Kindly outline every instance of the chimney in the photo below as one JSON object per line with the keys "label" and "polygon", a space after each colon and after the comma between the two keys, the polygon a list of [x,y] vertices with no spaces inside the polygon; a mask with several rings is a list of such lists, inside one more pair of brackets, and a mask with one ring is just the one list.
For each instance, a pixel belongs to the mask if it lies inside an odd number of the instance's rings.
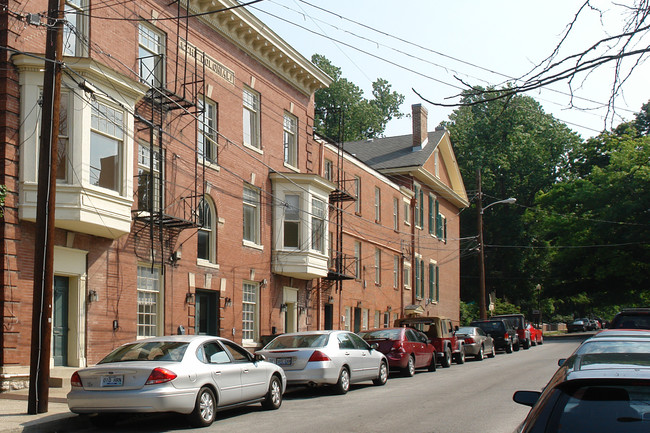
{"label": "chimney", "polygon": [[428,113],[427,109],[420,104],[412,104],[412,130],[413,150],[420,150],[426,146],[428,140],[427,117]]}

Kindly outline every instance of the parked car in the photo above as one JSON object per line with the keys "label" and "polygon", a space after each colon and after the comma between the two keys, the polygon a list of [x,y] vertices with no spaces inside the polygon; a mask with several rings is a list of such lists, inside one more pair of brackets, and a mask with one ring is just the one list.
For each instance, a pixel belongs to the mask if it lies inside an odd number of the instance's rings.
{"label": "parked car", "polygon": [[71,378],[71,389],[67,396],[67,403],[72,412],[80,414],[99,414],[90,420],[110,423],[115,421],[117,413],[150,412],[176,412],[188,415],[195,426],[209,426],[214,420],[217,409],[261,402],[265,409],[277,409],[281,406],[283,393],[286,387],[286,378],[282,369],[276,365],[265,361],[263,357],[253,355],[244,348],[229,340],[217,337],[191,335],[176,335],[139,340],[121,346],[109,354],[96,365],[76,371]]}
{"label": "parked car", "polygon": [[510,326],[509,322],[499,319],[491,319],[487,320],[471,321],[470,326],[475,326],[481,328],[484,332],[492,337],[494,341],[495,350],[503,350],[507,353],[511,353],[519,347],[518,337],[514,329]]}
{"label": "parked car", "polygon": [[344,394],[348,392],[350,384],[360,382],[372,380],[375,385],[384,385],[388,379],[389,365],[386,356],[377,349],[377,345],[372,346],[356,334],[348,331],[307,331],[283,334],[275,338],[262,349],[257,352],[285,370],[288,385],[333,385],[339,394]]}
{"label": "parked car", "polygon": [[568,333],[577,332],[586,332],[590,327],[589,319],[585,318],[579,318],[575,320],[567,325],[567,331]]}
{"label": "parked car", "polygon": [[563,363],[543,391],[516,391],[512,397],[515,402],[533,407],[527,417],[516,431],[521,433],[536,432],[568,432],[572,433],[613,432],[637,433],[650,431],[650,366],[647,355],[650,351],[650,335],[630,337],[625,334],[607,334],[603,331],[585,342]]}
{"label": "parked car", "polygon": [[462,346],[456,336],[451,319],[440,317],[409,317],[395,320],[395,326],[408,326],[419,330],[425,334],[435,347],[437,358],[443,368],[447,368],[451,366],[452,360],[459,364],[465,363],[465,353]]}
{"label": "parked car", "polygon": [[413,377],[417,368],[425,368],[431,371],[436,371],[436,353],[433,345],[422,332],[412,328],[403,327],[401,328],[384,328],[365,331],[358,334],[360,336],[370,344],[377,344],[378,350],[385,354],[388,360],[390,368],[398,369],[406,376]]}
{"label": "parked car", "polygon": [[[532,344],[531,337],[529,331],[526,326],[526,322],[525,318],[523,314],[505,314],[503,315],[497,315],[490,317],[493,319],[501,319],[507,321],[515,331],[517,334],[517,339],[521,347],[526,350],[530,348]],[[515,347],[515,350],[518,350],[518,347]]]}
{"label": "parked car", "polygon": [[475,359],[480,361],[484,359],[485,355],[491,358],[495,356],[495,347],[493,338],[485,333],[480,327],[470,326],[466,326],[464,327],[460,327],[456,332],[456,337],[460,340],[465,352],[466,356],[473,356]]}
{"label": "parked car", "polygon": [[616,314],[614,318],[609,325],[609,328],[614,329],[650,329],[650,308],[632,308],[630,309],[625,309]]}
{"label": "parked car", "polygon": [[531,344],[534,346],[539,344],[539,345],[543,344],[543,332],[542,330],[537,328],[530,323],[526,324],[531,340]]}

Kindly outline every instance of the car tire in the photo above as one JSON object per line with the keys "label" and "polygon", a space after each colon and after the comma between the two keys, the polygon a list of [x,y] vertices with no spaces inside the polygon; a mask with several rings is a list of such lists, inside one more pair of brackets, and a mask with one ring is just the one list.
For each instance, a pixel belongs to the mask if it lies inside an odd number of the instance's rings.
{"label": "car tire", "polygon": [[543,343],[543,336],[540,336],[538,343],[540,345],[544,344]]}
{"label": "car tire", "polygon": [[379,368],[379,374],[377,378],[373,380],[373,384],[377,386],[381,386],[385,385],[388,379],[389,369],[388,370],[388,365],[384,362],[382,361]]}
{"label": "car tire", "polygon": [[455,353],[455,359],[456,363],[460,365],[465,363],[465,353],[463,345],[462,347],[461,345],[460,350],[456,355]]}
{"label": "car tire", "polygon": [[513,344],[511,340],[506,347],[505,350],[506,353],[509,354],[513,352]]}
{"label": "car tire", "polygon": [[518,340],[515,344],[513,341],[513,350],[515,351],[519,351],[520,349],[520,345]]}
{"label": "car tire", "polygon": [[410,355],[407,363],[407,367],[406,368],[402,370],[403,375],[407,377],[411,377],[414,376],[415,372],[415,361],[413,355]]}
{"label": "car tire", "polygon": [[216,400],[213,391],[207,387],[202,387],[199,391],[195,404],[194,410],[190,415],[190,419],[193,426],[198,427],[206,427],[212,424],[216,415]]}
{"label": "car tire", "polygon": [[496,354],[496,350],[494,346],[495,345],[492,345],[492,349],[490,353],[487,356],[490,358],[494,358]]}
{"label": "car tire", "polygon": [[478,353],[475,358],[478,361],[482,361],[484,358],[484,348],[482,344],[481,346]]}
{"label": "car tire", "polygon": [[342,395],[347,393],[349,389],[350,385],[350,375],[347,367],[343,367],[340,372],[338,380],[335,386],[335,390],[337,394]]}
{"label": "car tire", "polygon": [[451,365],[452,360],[452,356],[451,349],[447,346],[444,350],[444,355],[442,359],[441,364],[443,368],[449,368]]}
{"label": "car tire", "polygon": [[433,352],[431,361],[427,369],[428,369],[429,372],[434,372],[436,371],[437,357],[435,352]]}
{"label": "car tire", "polygon": [[530,339],[526,339],[523,344],[523,348],[524,350],[528,350],[531,346],[531,344]]}
{"label": "car tire", "polygon": [[269,410],[274,410],[279,409],[282,403],[282,387],[280,379],[274,375],[271,379],[267,393],[264,400],[262,402],[262,408]]}

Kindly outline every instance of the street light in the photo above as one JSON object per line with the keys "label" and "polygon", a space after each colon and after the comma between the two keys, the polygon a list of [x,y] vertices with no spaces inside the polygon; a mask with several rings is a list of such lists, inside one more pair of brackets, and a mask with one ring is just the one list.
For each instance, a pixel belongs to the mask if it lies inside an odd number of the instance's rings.
{"label": "street light", "polygon": [[[480,183],[479,184],[479,188],[478,203],[477,207],[479,211],[478,220],[478,231],[479,253],[480,291],[480,319],[487,319],[486,300],[485,268],[484,255],[483,230],[483,214],[485,210],[494,205],[499,204],[513,204],[516,202],[516,198],[510,198],[494,202],[482,208],[482,194],[480,190]],[[478,181],[480,182],[480,176]]]}

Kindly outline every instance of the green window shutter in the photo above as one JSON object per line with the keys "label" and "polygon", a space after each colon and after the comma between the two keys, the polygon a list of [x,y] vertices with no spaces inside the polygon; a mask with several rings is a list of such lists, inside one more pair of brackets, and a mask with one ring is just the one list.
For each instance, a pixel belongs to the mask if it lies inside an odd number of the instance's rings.
{"label": "green window shutter", "polygon": [[439,201],[436,200],[435,206],[436,224],[436,236],[440,238],[442,237],[442,220],[441,215],[439,211]]}
{"label": "green window shutter", "polygon": [[439,268],[436,264],[435,269],[435,281],[436,289],[435,300],[438,301],[439,301],[440,297],[440,292],[439,273]]}
{"label": "green window shutter", "polygon": [[444,219],[443,230],[443,238],[446,242],[447,238],[447,221],[448,220]]}
{"label": "green window shutter", "polygon": [[415,292],[415,297],[418,298],[419,296],[419,272],[418,268],[419,264],[419,262],[416,258],[415,263],[415,282],[414,286]]}
{"label": "green window shutter", "polygon": [[435,286],[435,275],[434,264],[430,263],[429,266],[429,296],[428,296],[431,300],[435,299],[435,292],[434,294]]}
{"label": "green window shutter", "polygon": [[422,189],[420,187],[419,192],[419,204],[420,202],[419,211],[419,226],[423,228],[424,214],[424,198]]}
{"label": "green window shutter", "polygon": [[430,234],[434,234],[434,201],[433,196],[429,195],[429,207],[428,209],[429,213],[428,224],[429,228],[429,232]]}
{"label": "green window shutter", "polygon": [[420,294],[421,298],[424,298],[424,280],[425,282],[424,275],[425,271],[424,270],[424,262],[422,259],[420,262],[420,278],[421,282],[420,287]]}

